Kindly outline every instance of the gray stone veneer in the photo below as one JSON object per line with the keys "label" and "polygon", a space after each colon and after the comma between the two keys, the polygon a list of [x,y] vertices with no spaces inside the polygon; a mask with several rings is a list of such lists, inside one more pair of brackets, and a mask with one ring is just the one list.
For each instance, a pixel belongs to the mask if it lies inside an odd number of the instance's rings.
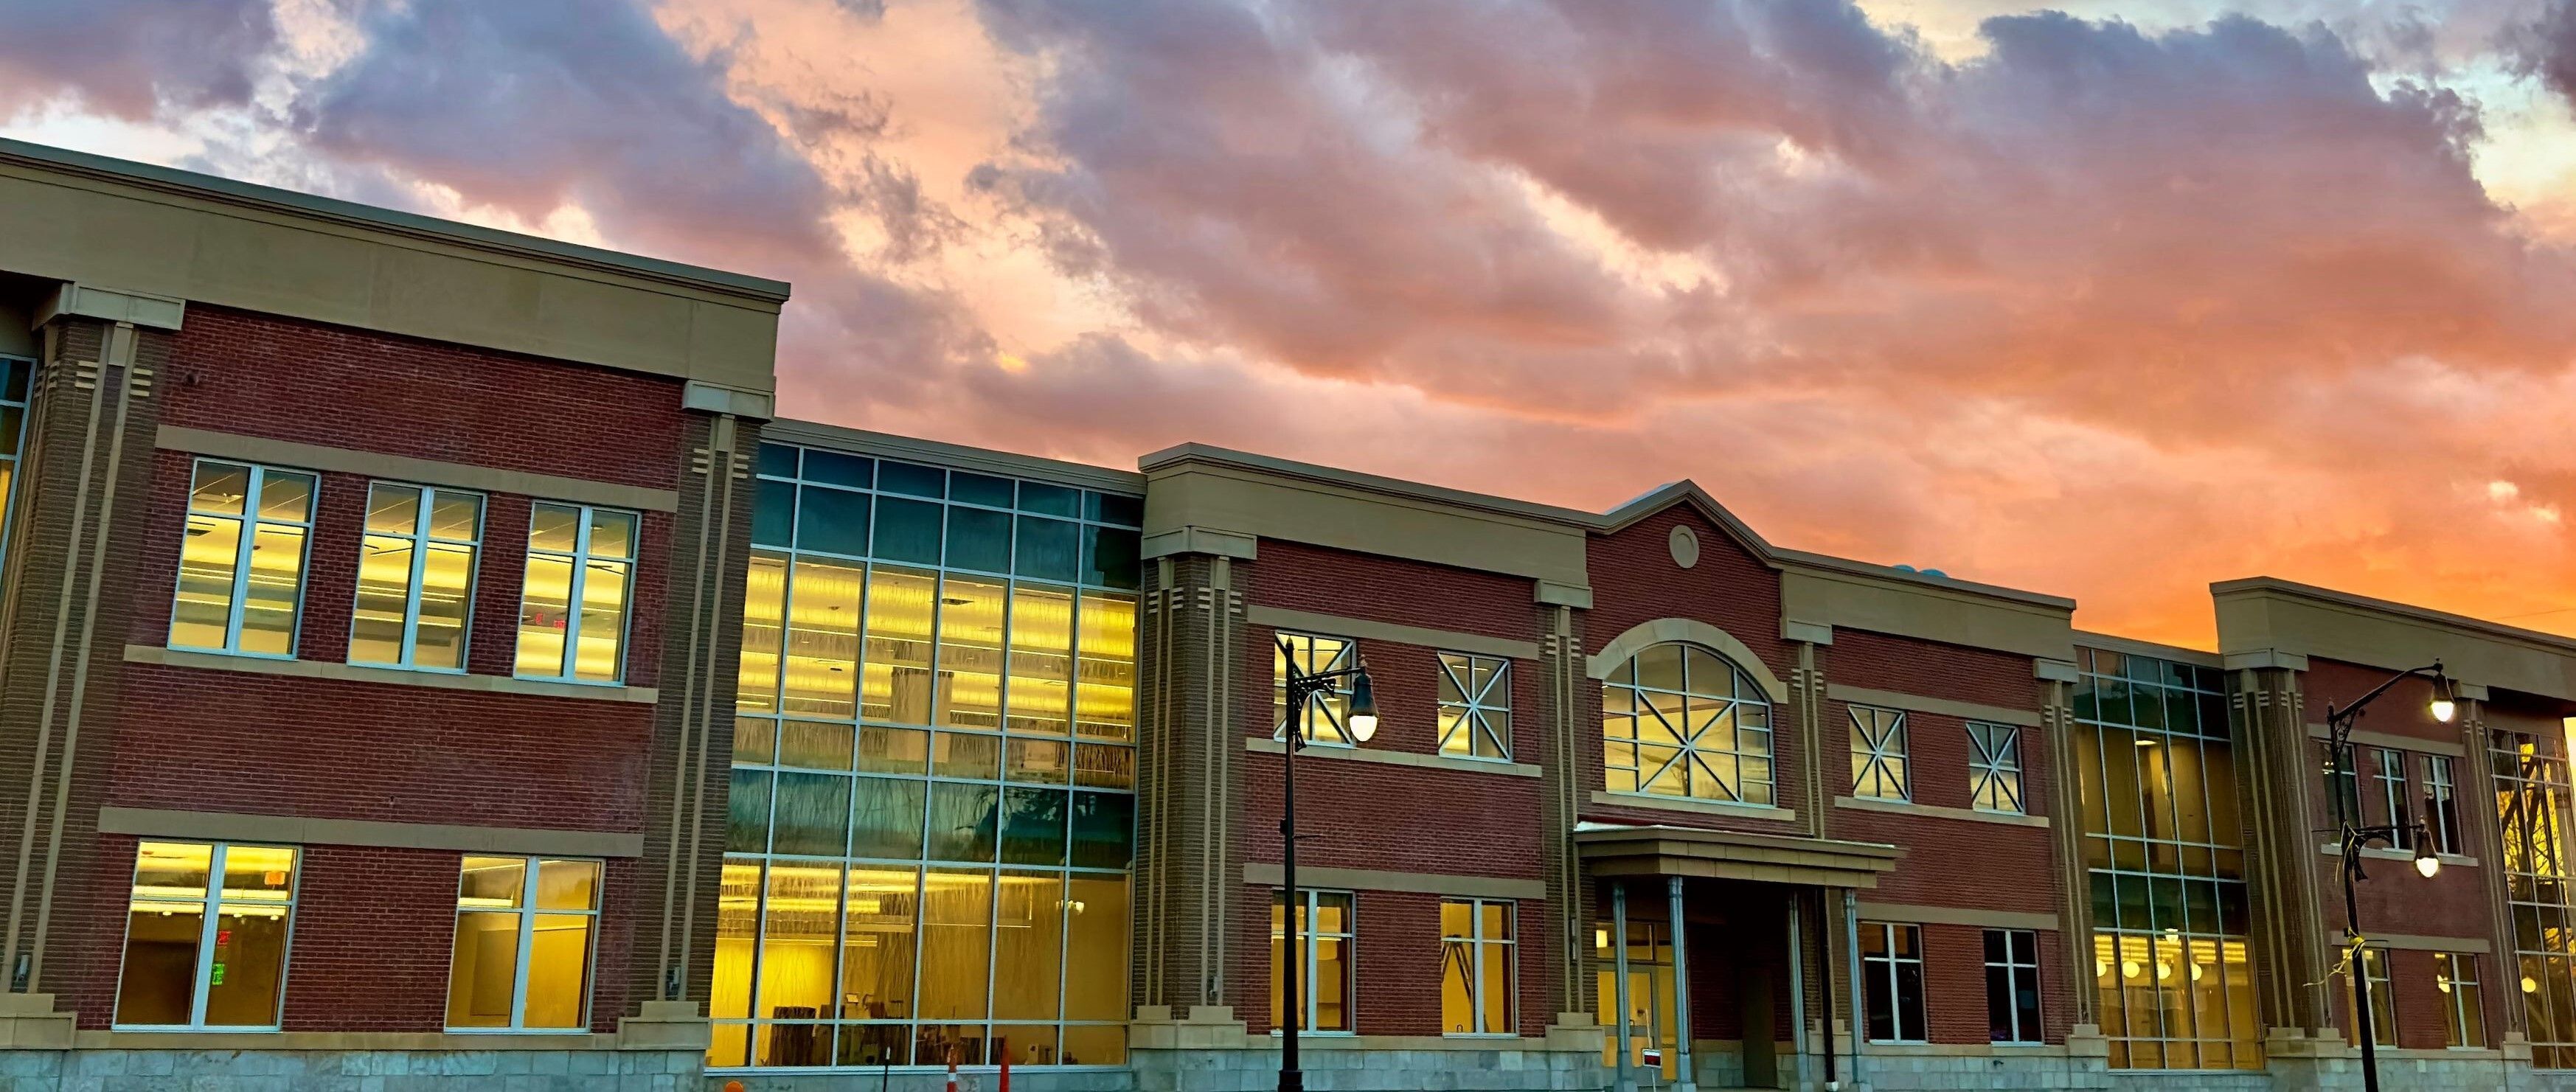
{"label": "gray stone veneer", "polygon": [[95,1049],[41,1050],[0,1050],[0,1092],[483,1092],[694,1092],[702,1079],[703,1052],[595,1050],[391,1051],[307,1051]]}

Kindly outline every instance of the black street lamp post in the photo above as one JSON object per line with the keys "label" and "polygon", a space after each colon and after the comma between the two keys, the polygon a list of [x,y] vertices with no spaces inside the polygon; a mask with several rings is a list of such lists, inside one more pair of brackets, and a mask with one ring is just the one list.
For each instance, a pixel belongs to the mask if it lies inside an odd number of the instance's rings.
{"label": "black street lamp post", "polygon": [[1333,691],[1345,678],[1351,682],[1347,727],[1354,743],[1366,743],[1374,734],[1378,721],[1371,680],[1363,656],[1356,667],[1310,673],[1297,667],[1295,653],[1284,639],[1278,642],[1284,667],[1287,722],[1283,731],[1283,809],[1280,826],[1283,860],[1283,930],[1287,935],[1283,1000],[1283,1050],[1278,1092],[1304,1092],[1299,1059],[1299,1033],[1307,1014],[1302,979],[1305,945],[1301,918],[1306,908],[1298,888],[1295,823],[1295,755],[1304,745],[1308,705],[1316,696]]}
{"label": "black street lamp post", "polygon": [[[2354,1021],[2361,1052],[2366,1092],[2379,1092],[2374,1023],[2364,937],[2358,927],[2356,883],[2367,880],[2361,865],[2363,849],[2377,842],[2400,848],[2411,834],[2415,869],[2426,879],[2437,874],[2441,864],[2424,818],[2392,815],[2386,825],[2359,826],[2357,787],[2349,796],[2350,808],[2338,804],[2342,888],[2346,910],[2347,965],[2354,989]],[[2400,672],[2347,706],[2328,705],[2328,750],[2335,778],[2357,784],[2359,772],[2351,736],[2364,707],[2404,679],[2427,675],[2434,681],[2434,695],[2427,709],[2437,722],[2449,723],[2456,717],[2457,707],[2453,685],[2439,660],[2429,666]]]}

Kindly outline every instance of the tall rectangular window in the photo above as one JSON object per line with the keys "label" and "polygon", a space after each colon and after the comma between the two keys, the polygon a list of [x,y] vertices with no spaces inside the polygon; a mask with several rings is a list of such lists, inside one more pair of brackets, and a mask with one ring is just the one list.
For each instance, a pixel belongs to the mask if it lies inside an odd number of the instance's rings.
{"label": "tall rectangular window", "polygon": [[295,655],[297,626],[317,480],[311,473],[201,459],[194,466],[169,637],[170,647],[287,658]]}
{"label": "tall rectangular window", "polygon": [[1517,1031],[1514,982],[1516,978],[1515,907],[1514,902],[1477,899],[1450,899],[1442,901],[1442,1030],[1445,1035],[1514,1035]]}
{"label": "tall rectangular window", "polygon": [[[1305,939],[1300,985],[1306,1003],[1300,1027],[1307,1032],[1346,1033],[1354,1031],[1353,992],[1354,896],[1347,892],[1309,891],[1298,909],[1296,926]],[[1273,1029],[1287,1026],[1286,975],[1290,946],[1287,939],[1287,900],[1284,893],[1274,892],[1271,909],[1270,1012]]]}
{"label": "tall rectangular window", "polygon": [[1985,970],[1991,1041],[2003,1043],[2037,1043],[2044,1040],[2040,1016],[2040,990],[2036,933],[2028,930],[1987,929],[1984,933]]}
{"label": "tall rectangular window", "polygon": [[2436,973],[2436,987],[2444,1007],[2447,1047],[2478,1049],[2487,1046],[2476,954],[2438,952],[2433,954]]}
{"label": "tall rectangular window", "polygon": [[1924,991],[1924,969],[1919,926],[1866,921],[1859,924],[1863,972],[1867,1039],[1876,1042],[1924,1042],[1927,1038]]}
{"label": "tall rectangular window", "polygon": [[458,898],[447,1019],[451,1030],[530,1029],[576,1030],[586,1028],[591,966],[598,911],[601,867],[597,861],[469,856],[463,859]]}
{"label": "tall rectangular window", "polygon": [[[2370,1015],[2375,1043],[2383,1047],[2396,1045],[2396,1024],[2393,998],[2385,949],[2371,945],[2362,950],[2361,969],[2367,976],[2370,998]],[[2353,968],[2347,966],[2342,973],[2346,979],[2346,1011],[2348,1015],[2356,1010],[2356,988],[2352,981]],[[2358,1044],[2358,1026],[2348,1021],[2346,1036],[2349,1043]]]}
{"label": "tall rectangular window", "polygon": [[2395,848],[2409,850],[2413,849],[2412,807],[2409,798],[2405,753],[2395,749],[2373,748],[2374,764],[2373,777],[2384,822],[2395,828],[2391,840]]}
{"label": "tall rectangular window", "polygon": [[1976,810],[2019,814],[2025,812],[2018,728],[2007,725],[1971,722],[1965,726],[1970,746],[1969,771],[1972,805]]}
{"label": "tall rectangular window", "polygon": [[2093,649],[2079,649],[2079,680],[2070,695],[2075,725],[2068,740],[2080,807],[2093,929],[2093,957],[2082,964],[2093,975],[2097,1015],[2114,1069],[2261,1069],[2264,1063],[2248,933],[2250,925],[2226,677],[2218,667]]}
{"label": "tall rectangular window", "polygon": [[225,843],[146,841],[138,847],[114,1021],[119,1028],[273,1030],[278,1026],[293,912],[298,849]]}
{"label": "tall rectangular window", "polygon": [[515,671],[521,677],[611,684],[622,679],[640,520],[633,513],[541,501],[533,506]]}
{"label": "tall rectangular window", "polygon": [[1440,655],[1439,706],[1440,750],[1446,754],[1509,760],[1510,754],[1510,662],[1505,659],[1444,651]]}
{"label": "tall rectangular window", "polygon": [[1901,801],[1911,800],[1905,712],[1855,705],[1849,707],[1851,760],[1854,797]]}
{"label": "tall rectangular window", "polygon": [[479,493],[380,482],[371,484],[352,623],[349,658],[352,663],[460,671],[465,667],[469,619],[484,505]]}
{"label": "tall rectangular window", "polygon": [[2325,753],[2324,773],[2330,820],[2336,824],[2367,825],[2359,782],[2359,771],[2355,768],[2359,747],[2338,750],[2328,746]]}
{"label": "tall rectangular window", "polygon": [[2452,759],[2442,755],[2426,755],[2427,811],[2426,821],[2438,853],[2457,855],[2465,852],[2460,828]]}
{"label": "tall rectangular window", "polygon": [[[1342,670],[1352,667],[1357,643],[1345,638],[1280,631],[1273,648],[1274,670],[1273,704],[1274,738],[1285,740],[1290,716],[1286,703],[1288,668],[1292,661],[1300,672],[1309,674]],[[1347,705],[1351,693],[1349,677],[1334,680],[1331,688],[1314,694],[1296,716],[1306,742],[1355,747],[1356,742],[1347,729]],[[1282,642],[1287,646],[1283,651],[1275,646]]]}
{"label": "tall rectangular window", "polygon": [[[35,362],[20,358],[0,357],[0,551],[5,551],[18,469],[24,452],[24,442]],[[5,562],[5,552],[0,552],[0,562]]]}

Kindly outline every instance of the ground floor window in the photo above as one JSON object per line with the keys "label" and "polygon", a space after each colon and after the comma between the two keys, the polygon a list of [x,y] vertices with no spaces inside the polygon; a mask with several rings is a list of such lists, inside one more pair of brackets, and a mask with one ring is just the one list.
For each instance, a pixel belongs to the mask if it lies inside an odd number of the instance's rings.
{"label": "ground floor window", "polygon": [[291,926],[299,851],[293,847],[150,841],[138,846],[114,1020],[119,1027],[270,1029],[278,1027]]}
{"label": "ground floor window", "polygon": [[[1298,1027],[1307,1032],[1344,1033],[1355,1031],[1353,1020],[1355,916],[1354,896],[1350,893],[1305,890],[1296,914],[1296,927],[1303,938],[1304,961],[1299,977],[1305,1005]],[[1284,893],[1273,893],[1270,930],[1271,1026],[1275,1029],[1287,1026],[1288,908]]]}
{"label": "ground floor window", "polygon": [[[2385,1047],[2396,1044],[2396,1021],[2386,953],[2381,947],[2365,947],[2354,961],[2357,966],[2347,964],[2343,971],[2346,979],[2346,1014],[2357,1011],[2356,992],[2353,976],[2356,972],[2366,974],[2370,995],[2369,1006],[2374,1042]],[[2346,1036],[2348,1043],[2359,1044],[2358,1020],[2348,1020]]]}
{"label": "ground floor window", "polygon": [[2020,1043],[2042,1043],[2037,937],[2034,931],[1990,929],[1984,932],[1986,986],[1991,1042]]}
{"label": "ground floor window", "polygon": [[[1641,1068],[1647,1049],[1659,1051],[1661,1076],[1668,1081],[1677,1078],[1679,1053],[1676,1044],[1672,935],[1666,922],[1630,920],[1626,937],[1628,981],[1629,1064]],[[1618,1021],[1618,954],[1612,945],[1616,933],[1611,923],[1601,922],[1594,929],[1594,958],[1597,1004],[1596,1018],[1604,1028],[1615,1029]],[[1616,1041],[1605,1043],[1603,1063],[1616,1065]]]}
{"label": "ground floor window", "polygon": [[1927,1041],[1924,993],[1924,971],[1920,927],[1913,925],[1863,921],[1859,926],[1867,1031],[1869,1041],[1906,1043]]}
{"label": "ground floor window", "polygon": [[2464,1048],[2483,1048],[2487,1042],[2484,1025],[2477,960],[2475,954],[2438,952],[2433,954],[2436,976],[2436,987],[2442,1001],[2446,1024],[2446,1046]]}
{"label": "ground floor window", "polygon": [[450,1029],[542,1029],[577,1030],[585,1028],[600,894],[601,865],[598,861],[469,856],[463,859],[458,894],[447,1017]]}
{"label": "ground floor window", "polygon": [[1509,1035],[1517,1033],[1515,997],[1515,904],[1505,900],[1453,899],[1442,902],[1442,1030],[1450,1035]]}

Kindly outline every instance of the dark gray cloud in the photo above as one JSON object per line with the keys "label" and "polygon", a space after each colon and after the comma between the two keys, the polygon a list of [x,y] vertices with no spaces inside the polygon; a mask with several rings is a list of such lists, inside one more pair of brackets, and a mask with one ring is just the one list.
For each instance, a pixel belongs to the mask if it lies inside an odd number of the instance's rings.
{"label": "dark gray cloud", "polygon": [[94,110],[130,120],[146,120],[162,111],[239,105],[251,98],[255,77],[276,39],[269,0],[12,0],[0,14],[0,116],[28,104],[71,94]]}
{"label": "dark gray cloud", "polygon": [[2576,0],[2550,0],[2539,17],[2515,37],[2525,68],[2572,105],[2576,105]]}

